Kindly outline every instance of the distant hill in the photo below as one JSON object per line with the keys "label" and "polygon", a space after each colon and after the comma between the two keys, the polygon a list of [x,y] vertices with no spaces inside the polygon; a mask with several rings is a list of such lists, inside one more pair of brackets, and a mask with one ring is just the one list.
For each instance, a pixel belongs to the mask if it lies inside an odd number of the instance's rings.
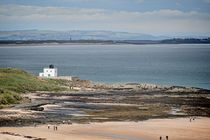
{"label": "distant hill", "polygon": [[49,44],[53,43],[62,44],[82,44],[135,44],[139,45],[144,44],[210,44],[210,38],[200,39],[195,39],[191,38],[193,39],[175,39],[157,40],[0,40],[0,44],[47,44],[45,43]]}
{"label": "distant hill", "polygon": [[155,36],[147,34],[135,33],[122,32],[102,31],[81,31],[77,30],[67,31],[58,31],[38,30],[18,30],[16,31],[0,31],[0,40],[158,40],[169,39],[168,37],[160,36]]}
{"label": "distant hill", "polygon": [[183,39],[179,38],[175,38],[173,39],[168,39],[160,41],[161,44],[202,44],[200,43],[205,44],[209,44],[210,42],[210,38],[197,39],[195,38],[189,38]]}
{"label": "distant hill", "polygon": [[189,44],[194,43],[192,44],[210,43],[210,38],[198,37],[200,38],[186,37],[182,37],[172,38],[161,36],[155,36],[147,34],[135,33],[122,32],[102,31],[81,31],[77,30],[67,31],[60,31],[40,30],[19,30],[15,31],[0,31],[0,44],[30,44],[51,43],[92,43],[113,44],[119,43],[128,44]]}

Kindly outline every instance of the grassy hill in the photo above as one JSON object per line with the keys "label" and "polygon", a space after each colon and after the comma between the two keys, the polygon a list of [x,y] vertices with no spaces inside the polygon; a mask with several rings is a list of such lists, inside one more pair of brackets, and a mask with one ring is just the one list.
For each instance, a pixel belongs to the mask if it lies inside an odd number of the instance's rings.
{"label": "grassy hill", "polygon": [[42,79],[35,76],[22,70],[10,68],[0,68],[0,105],[6,105],[11,104],[18,103],[22,100],[21,93],[31,92],[38,91],[53,91],[66,90],[65,88],[61,86],[61,82],[58,80],[46,79]]}

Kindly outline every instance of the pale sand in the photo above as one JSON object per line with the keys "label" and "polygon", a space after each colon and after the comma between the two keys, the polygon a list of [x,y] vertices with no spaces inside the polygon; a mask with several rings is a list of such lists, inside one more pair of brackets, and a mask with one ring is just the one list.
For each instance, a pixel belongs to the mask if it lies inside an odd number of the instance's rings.
{"label": "pale sand", "polygon": [[[58,125],[58,131],[53,131],[52,127],[48,130],[46,125],[39,126],[35,127],[0,127],[0,132],[11,132],[23,135],[32,136],[42,138],[46,138],[49,140],[159,140],[159,137],[162,136],[164,140],[166,135],[168,135],[170,140],[210,140],[210,118],[198,118],[194,121],[190,122],[188,118],[181,118],[177,119],[157,119],[140,122],[136,123],[137,122],[114,122],[100,123],[84,124],[62,125]],[[22,136],[12,136],[5,134],[0,134],[0,140],[25,140]]]}

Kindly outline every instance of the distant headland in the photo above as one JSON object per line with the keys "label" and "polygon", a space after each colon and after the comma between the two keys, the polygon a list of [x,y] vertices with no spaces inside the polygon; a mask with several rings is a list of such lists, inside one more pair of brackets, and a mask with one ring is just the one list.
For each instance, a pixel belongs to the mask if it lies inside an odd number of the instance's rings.
{"label": "distant headland", "polygon": [[121,32],[105,31],[83,31],[79,30],[65,31],[61,31],[41,30],[18,30],[14,31],[0,31],[0,44],[37,44],[50,43],[54,43],[83,44],[209,44],[210,42],[210,37],[206,36],[176,36],[172,37],[166,36],[156,36],[148,34],[138,33]]}
{"label": "distant headland", "polygon": [[195,38],[184,39],[180,38],[174,38],[174,39],[156,40],[0,40],[0,44],[50,44],[54,43],[61,44],[97,44],[134,44],[138,45],[151,44],[210,44],[210,38],[199,39]]}

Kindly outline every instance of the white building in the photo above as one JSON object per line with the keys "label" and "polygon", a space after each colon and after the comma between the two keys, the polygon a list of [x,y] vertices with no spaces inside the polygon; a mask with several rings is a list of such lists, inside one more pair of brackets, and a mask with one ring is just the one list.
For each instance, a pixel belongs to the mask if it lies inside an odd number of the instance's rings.
{"label": "white building", "polygon": [[44,68],[42,73],[39,73],[39,76],[42,77],[46,77],[50,78],[53,77],[51,78],[57,77],[57,71],[58,73],[57,68],[54,67],[54,65],[49,65],[49,68]]}

